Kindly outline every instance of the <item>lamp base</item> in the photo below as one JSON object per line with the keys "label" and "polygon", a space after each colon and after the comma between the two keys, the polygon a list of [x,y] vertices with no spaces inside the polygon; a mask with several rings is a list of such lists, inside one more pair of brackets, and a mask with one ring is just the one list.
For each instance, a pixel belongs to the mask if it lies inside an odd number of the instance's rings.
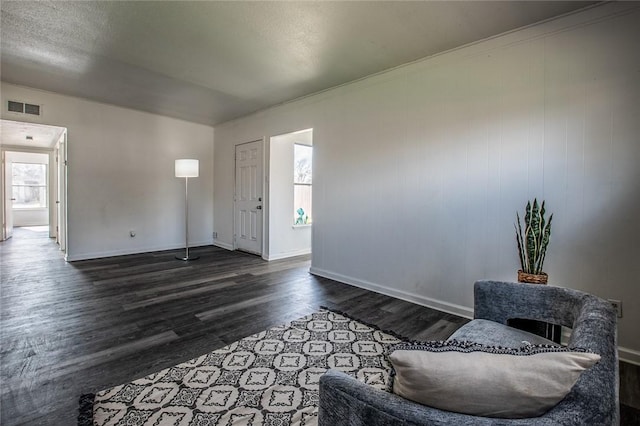
{"label": "lamp base", "polygon": [[179,260],[186,261],[196,260],[200,258],[200,256],[190,256],[186,257],[178,255],[176,255],[175,258]]}

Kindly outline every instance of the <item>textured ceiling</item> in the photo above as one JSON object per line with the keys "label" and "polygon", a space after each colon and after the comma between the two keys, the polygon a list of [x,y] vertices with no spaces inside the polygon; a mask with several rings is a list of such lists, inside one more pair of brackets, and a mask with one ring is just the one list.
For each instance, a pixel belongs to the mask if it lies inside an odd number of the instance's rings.
{"label": "textured ceiling", "polygon": [[213,125],[280,103],[352,81],[405,63],[578,9],[594,3],[578,1],[445,1],[239,2],[190,1],[172,2],[136,1],[113,2],[7,1],[1,1],[1,77],[4,81]]}

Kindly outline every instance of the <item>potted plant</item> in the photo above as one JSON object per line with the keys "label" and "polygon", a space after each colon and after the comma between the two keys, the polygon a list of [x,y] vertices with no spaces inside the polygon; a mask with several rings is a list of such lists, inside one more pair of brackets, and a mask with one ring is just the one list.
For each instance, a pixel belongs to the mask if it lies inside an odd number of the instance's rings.
{"label": "potted plant", "polygon": [[518,271],[518,281],[528,283],[547,284],[548,275],[542,271],[551,232],[552,213],[546,221],[545,200],[539,205],[535,198],[532,204],[529,200],[527,204],[524,219],[524,232],[518,212],[517,214],[517,223],[515,223],[517,244],[521,266],[521,270]]}

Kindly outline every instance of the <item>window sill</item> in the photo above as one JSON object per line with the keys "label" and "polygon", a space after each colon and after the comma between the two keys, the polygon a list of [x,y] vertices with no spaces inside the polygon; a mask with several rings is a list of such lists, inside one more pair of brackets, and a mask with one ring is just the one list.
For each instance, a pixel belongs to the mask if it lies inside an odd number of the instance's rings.
{"label": "window sill", "polygon": [[300,225],[292,225],[293,230],[294,229],[303,228],[308,228],[312,227],[312,224],[304,224]]}

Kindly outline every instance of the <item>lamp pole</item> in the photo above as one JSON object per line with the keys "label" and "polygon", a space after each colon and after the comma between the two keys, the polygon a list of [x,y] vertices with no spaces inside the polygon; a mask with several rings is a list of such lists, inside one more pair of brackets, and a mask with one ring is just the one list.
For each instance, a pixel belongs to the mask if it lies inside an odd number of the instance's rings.
{"label": "lamp pole", "polygon": [[185,176],[185,256],[184,260],[189,260],[189,244],[188,239],[189,235],[188,216],[188,182],[189,178]]}
{"label": "lamp pole", "polygon": [[189,238],[188,195],[188,183],[189,177],[197,177],[199,173],[198,170],[198,160],[184,159],[180,160],[176,160],[175,169],[175,173],[177,177],[185,177],[185,256],[176,255],[177,259],[185,261],[195,260],[199,258],[199,256],[189,256]]}

